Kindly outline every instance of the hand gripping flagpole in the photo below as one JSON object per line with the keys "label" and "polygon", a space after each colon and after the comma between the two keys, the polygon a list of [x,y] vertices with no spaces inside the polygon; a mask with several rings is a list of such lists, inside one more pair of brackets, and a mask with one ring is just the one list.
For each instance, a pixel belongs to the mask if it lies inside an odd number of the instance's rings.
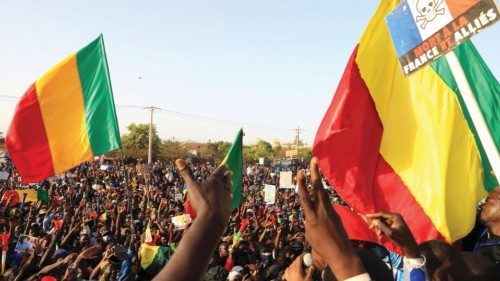
{"label": "hand gripping flagpole", "polygon": [[[445,56],[451,69],[453,75],[457,83],[460,93],[462,96],[473,123],[478,133],[479,138],[484,148],[487,157],[498,180],[500,181],[500,155],[495,143],[483,117],[476,99],[472,91],[469,83],[462,67],[454,51],[450,51]],[[484,171],[484,173],[488,173],[491,171]]]}

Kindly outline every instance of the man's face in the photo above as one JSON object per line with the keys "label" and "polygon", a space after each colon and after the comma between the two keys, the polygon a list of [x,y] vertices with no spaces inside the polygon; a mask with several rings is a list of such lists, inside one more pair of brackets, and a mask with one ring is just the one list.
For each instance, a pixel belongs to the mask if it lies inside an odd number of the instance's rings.
{"label": "man's face", "polygon": [[80,244],[83,248],[84,247],[90,244],[90,239],[89,235],[86,234],[82,234],[80,237]]}
{"label": "man's face", "polygon": [[486,224],[490,224],[496,222],[500,222],[500,188],[497,187],[497,188],[492,191],[488,196],[480,214],[480,220]]}

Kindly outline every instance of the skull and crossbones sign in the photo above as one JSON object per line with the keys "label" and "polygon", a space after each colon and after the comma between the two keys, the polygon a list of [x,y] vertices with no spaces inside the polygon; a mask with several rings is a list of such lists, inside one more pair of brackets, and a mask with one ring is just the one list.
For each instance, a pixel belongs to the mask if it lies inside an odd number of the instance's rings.
{"label": "skull and crossbones sign", "polygon": [[418,0],[416,4],[417,11],[420,13],[416,17],[416,22],[422,22],[420,26],[425,29],[428,23],[432,21],[439,15],[445,15],[445,8],[440,6],[443,4],[443,0]]}

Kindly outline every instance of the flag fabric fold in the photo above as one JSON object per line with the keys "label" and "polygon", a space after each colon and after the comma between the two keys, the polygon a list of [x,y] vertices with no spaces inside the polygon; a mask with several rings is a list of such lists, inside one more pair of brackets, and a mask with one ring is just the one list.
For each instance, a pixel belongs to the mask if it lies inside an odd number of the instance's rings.
{"label": "flag fabric fold", "polygon": [[102,35],[88,45],[60,62],[29,87],[18,103],[14,116],[6,135],[6,146],[23,183],[38,182],[67,170],[93,157],[121,147],[121,142],[103,40]]}
{"label": "flag fabric fold", "polygon": [[231,210],[233,211],[241,204],[242,198],[242,182],[243,160],[243,142],[242,144],[243,136],[243,131],[244,130],[240,129],[233,143],[221,165],[226,164],[228,168],[233,174],[231,179],[233,184],[231,189],[232,195]]}
{"label": "flag fabric fold", "polygon": [[141,264],[141,268],[147,272],[150,275],[154,276],[160,271],[169,259],[169,251],[168,247],[157,246],[153,246],[146,244],[148,243],[143,243],[139,249],[139,253]]}
{"label": "flag fabric fold", "polygon": [[[404,77],[384,19],[400,2],[396,0],[383,0],[352,54],[332,101],[319,127],[313,147],[313,155],[318,158],[321,170],[345,201],[356,211],[363,214],[381,211],[401,213],[419,243],[432,239],[442,239],[453,242],[465,236],[474,225],[477,204],[497,182],[489,173],[490,167],[466,109],[460,100],[460,96],[444,56],[408,77]],[[500,86],[469,41],[454,50],[463,65],[471,84],[475,83],[475,92],[488,97],[482,102],[482,111],[487,120],[499,120]],[[390,249],[400,252],[398,248],[383,237],[378,237],[379,241]],[[372,239],[370,234],[365,238]]]}

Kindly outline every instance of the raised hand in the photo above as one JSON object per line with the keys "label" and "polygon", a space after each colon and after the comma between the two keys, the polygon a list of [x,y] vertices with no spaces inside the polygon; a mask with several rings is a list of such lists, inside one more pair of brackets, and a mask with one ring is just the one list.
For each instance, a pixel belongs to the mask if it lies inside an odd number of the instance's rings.
{"label": "raised hand", "polygon": [[65,264],[67,264],[75,260],[77,256],[77,254],[75,253],[73,253],[68,255],[61,261]]}
{"label": "raised hand", "polygon": [[204,181],[200,183],[195,180],[185,161],[182,159],[177,159],[175,163],[180,173],[187,185],[188,193],[188,197],[192,206],[196,212],[210,215],[213,220],[224,228],[228,222],[231,212],[230,208],[231,198],[231,178],[232,174],[225,165],[219,167]]}
{"label": "raised hand", "polygon": [[287,281],[312,281],[312,276],[314,271],[314,267],[310,266],[307,270],[306,273],[303,269],[302,262],[304,254],[299,255],[294,261],[286,270],[283,276],[283,279]]}
{"label": "raised hand", "polygon": [[392,241],[404,249],[406,256],[410,258],[420,258],[420,251],[418,245],[415,240],[413,236],[406,223],[400,214],[396,213],[379,212],[374,214],[367,214],[366,217],[367,220],[371,229],[375,229],[379,235],[383,233],[389,237]]}
{"label": "raised hand", "polygon": [[77,259],[80,260],[89,260],[94,259],[97,257],[95,256],[100,250],[101,252],[101,247],[99,246],[93,246],[83,251],[78,255]]}
{"label": "raised hand", "polygon": [[313,190],[313,202],[309,198],[306,186],[306,176],[303,171],[299,171],[297,175],[297,180],[300,200],[305,216],[305,235],[307,240],[315,251],[328,263],[338,279],[342,280],[364,273],[365,271],[361,262],[352,247],[339,217],[336,213],[331,205],[327,194],[323,187],[316,159],[314,158],[310,162],[311,179]]}

